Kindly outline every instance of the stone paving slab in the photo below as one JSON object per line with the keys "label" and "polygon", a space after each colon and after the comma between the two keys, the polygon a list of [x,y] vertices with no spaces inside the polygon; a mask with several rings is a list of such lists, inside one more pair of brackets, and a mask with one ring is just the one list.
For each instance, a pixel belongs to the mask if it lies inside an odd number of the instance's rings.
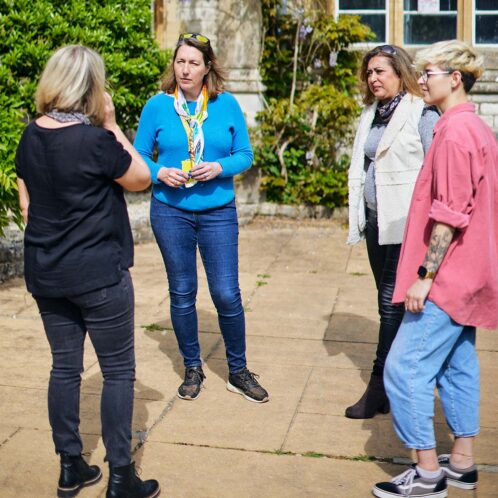
{"label": "stone paving slab", "polygon": [[[269,404],[256,405],[226,390],[227,368],[223,343],[201,261],[198,257],[199,289],[197,303],[201,346],[207,380],[199,400],[190,403],[177,398],[176,391],[183,377],[183,367],[169,316],[169,297],[164,265],[155,242],[137,246],[133,274],[136,296],[136,342],[137,376],[133,431],[136,462],[143,467],[142,477],[159,477],[166,497],[317,497],[362,498],[370,495],[371,484],[405,470],[403,466],[362,459],[409,457],[393,433],[390,414],[356,422],[343,417],[344,409],[361,395],[368,380],[378,333],[377,302],[364,244],[348,248],[344,227],[329,221],[258,220],[240,229],[240,281],[246,314],[248,363],[272,396]],[[54,496],[58,472],[47,415],[46,388],[51,360],[38,311],[20,278],[0,286],[0,497],[42,498]],[[484,465],[477,494],[450,489],[449,498],[498,497],[498,395],[493,381],[498,375],[498,332],[478,331],[478,343],[482,381],[482,433],[477,441],[477,460]],[[102,379],[96,357],[87,339],[81,397],[81,434],[91,462],[101,465],[105,454],[100,435],[99,401]],[[435,404],[439,450],[447,451],[451,441],[439,404]],[[104,498],[106,481],[81,491],[80,497]]]}
{"label": "stone paving slab", "polygon": [[[308,378],[310,368],[291,366],[285,368],[251,362],[251,366],[260,376],[261,383],[270,391],[271,402],[260,405],[246,401],[242,396],[229,392],[226,388],[227,369],[224,362],[213,359],[207,362],[205,388],[202,392],[199,399],[194,402],[177,401],[166,421],[151,432],[149,440],[154,441],[184,443],[203,446],[218,446],[251,450],[279,451],[283,443],[289,426],[295,413],[295,409]],[[287,382],[292,375],[293,383]]]}

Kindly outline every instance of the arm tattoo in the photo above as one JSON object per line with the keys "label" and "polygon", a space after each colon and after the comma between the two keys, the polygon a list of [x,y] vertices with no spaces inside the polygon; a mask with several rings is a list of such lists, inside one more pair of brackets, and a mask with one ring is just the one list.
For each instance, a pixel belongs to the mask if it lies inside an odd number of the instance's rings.
{"label": "arm tattoo", "polygon": [[429,272],[436,272],[438,269],[446,253],[453,238],[455,229],[447,225],[440,223],[435,223],[432,230],[430,243],[427,252],[423,265],[426,267]]}

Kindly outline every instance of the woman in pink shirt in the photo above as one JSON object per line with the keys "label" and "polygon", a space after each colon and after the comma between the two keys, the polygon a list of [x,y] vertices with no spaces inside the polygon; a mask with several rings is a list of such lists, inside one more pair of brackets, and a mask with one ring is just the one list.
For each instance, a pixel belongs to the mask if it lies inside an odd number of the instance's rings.
{"label": "woman in pink shirt", "polygon": [[[475,489],[478,477],[473,458],[474,437],[479,433],[479,365],[475,347],[476,327],[495,329],[498,325],[498,148],[494,133],[475,113],[474,105],[468,101],[468,93],[483,70],[481,57],[465,43],[454,40],[438,43],[418,53],[414,63],[421,72],[419,80],[426,104],[437,105],[443,114],[434,129],[434,138],[416,183],[404,235],[398,268],[393,302],[405,303],[406,313],[387,359],[384,375],[385,388],[391,405],[395,430],[406,447],[417,450],[417,465],[388,482],[379,483],[373,487],[373,495],[380,497],[410,496],[443,498],[447,496],[447,484],[466,489]],[[434,411],[434,389],[437,385],[446,419],[455,438],[451,455],[437,455],[433,421]]]}

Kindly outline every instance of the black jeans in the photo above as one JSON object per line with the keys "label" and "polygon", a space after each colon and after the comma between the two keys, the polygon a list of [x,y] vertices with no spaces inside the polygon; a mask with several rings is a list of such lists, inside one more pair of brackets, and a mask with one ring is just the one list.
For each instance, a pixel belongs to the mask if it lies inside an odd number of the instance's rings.
{"label": "black jeans", "polygon": [[401,322],[404,314],[404,304],[392,304],[392,298],[395,286],[396,272],[400,254],[401,244],[385,245],[378,245],[379,234],[377,218],[377,212],[367,208],[367,218],[365,231],[367,248],[369,260],[374,276],[378,293],[378,309],[380,317],[379,338],[372,374],[382,376],[386,359]]}
{"label": "black jeans", "polygon": [[75,456],[82,452],[82,441],[79,433],[80,389],[83,366],[84,342],[87,331],[97,354],[104,379],[101,400],[101,417],[103,441],[106,449],[106,460],[113,466],[128,465],[131,461],[131,433],[135,372],[134,339],[134,295],[133,286],[129,272],[124,270],[121,281],[114,285],[75,296],[60,298],[47,298],[35,296],[50,346],[53,361],[48,390],[48,410],[56,452],[64,452]]}

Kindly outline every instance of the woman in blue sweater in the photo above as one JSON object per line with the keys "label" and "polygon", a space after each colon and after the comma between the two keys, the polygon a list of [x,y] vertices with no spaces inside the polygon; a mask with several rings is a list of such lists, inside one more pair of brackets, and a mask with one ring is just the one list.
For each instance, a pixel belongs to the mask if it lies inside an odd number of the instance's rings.
{"label": "woman in blue sweater", "polygon": [[[196,251],[199,246],[208,281],[210,293],[217,310],[220,328],[225,344],[229,370],[227,389],[243,395],[248,400],[261,403],[269,400],[267,391],[260,386],[255,375],[246,368],[245,321],[238,280],[238,223],[234,195],[233,177],[251,167],[253,155],[243,114],[235,98],[223,90],[224,76],[218,64],[208,38],[196,33],[185,33],[180,36],[171,65],[167,71],[161,87],[163,92],[151,98],[143,109],[134,145],[150,167],[153,186],[151,205],[151,225],[165,263],[169,285],[171,318],[185,366],[185,378],[178,390],[178,397],[191,401],[198,397],[205,377],[201,362],[196,309],[197,280]],[[157,160],[152,159],[157,148]]]}

